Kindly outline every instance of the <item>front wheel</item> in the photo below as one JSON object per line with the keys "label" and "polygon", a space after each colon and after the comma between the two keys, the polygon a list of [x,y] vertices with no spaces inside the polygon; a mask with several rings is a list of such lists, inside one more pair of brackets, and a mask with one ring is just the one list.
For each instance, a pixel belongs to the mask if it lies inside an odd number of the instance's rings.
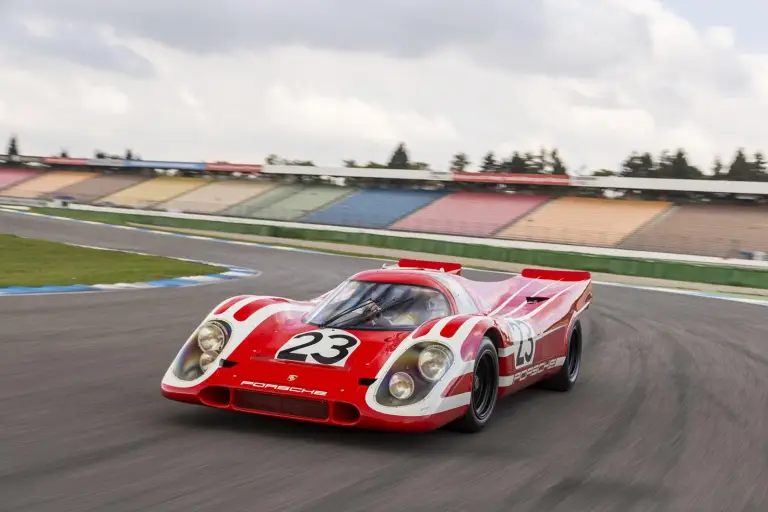
{"label": "front wheel", "polygon": [[498,397],[499,379],[499,364],[497,351],[492,341],[488,338],[484,337],[477,352],[472,378],[472,388],[470,405],[465,415],[447,426],[452,430],[469,433],[474,433],[482,430],[491,417]]}

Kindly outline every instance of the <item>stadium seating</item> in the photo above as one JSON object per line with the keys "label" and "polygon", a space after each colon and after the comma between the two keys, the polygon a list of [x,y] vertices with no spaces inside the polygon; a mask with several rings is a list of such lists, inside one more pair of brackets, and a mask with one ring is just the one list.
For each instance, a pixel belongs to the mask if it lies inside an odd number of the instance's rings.
{"label": "stadium seating", "polygon": [[38,174],[36,171],[24,169],[0,168],[0,195],[5,195],[3,189],[10,187],[24,180],[30,179]]}
{"label": "stadium seating", "polygon": [[[258,218],[278,220],[297,220],[311,212],[334,202],[347,195],[352,193],[355,189],[333,186],[290,186],[289,190],[284,190],[276,189],[263,195],[280,190],[280,195],[270,199],[269,204],[262,204],[259,208],[254,210],[250,215]],[[284,189],[289,187],[280,187]]]}
{"label": "stadium seating", "polygon": [[500,238],[552,243],[571,244],[589,246],[614,246],[643,225],[672,206],[669,202],[569,197],[565,197],[549,202],[495,235]]}
{"label": "stadium seating", "polygon": [[210,182],[200,178],[172,177],[162,176],[135,185],[102,198],[100,202],[139,208],[148,208],[205,185]]}
{"label": "stadium seating", "polygon": [[71,197],[75,201],[83,203],[98,203],[99,199],[149,179],[143,176],[120,174],[101,174],[90,179],[78,182],[55,191],[53,195],[60,197]]}
{"label": "stadium seating", "polygon": [[200,213],[218,213],[253,198],[275,187],[275,184],[244,181],[240,180],[223,180],[214,182],[181,195],[156,206],[157,209],[176,210]]}
{"label": "stadium seating", "polygon": [[549,200],[550,196],[540,196],[478,192],[461,192],[452,194],[436,201],[393,224],[391,229],[484,237],[488,236]]}
{"label": "stadium seating", "polygon": [[314,212],[301,220],[313,223],[374,228],[384,228],[401,218],[421,208],[446,194],[442,191],[409,190],[397,189],[365,189],[346,197],[342,200],[326,208]]}
{"label": "stadium seating", "polygon": [[738,250],[768,252],[768,210],[765,206],[713,205],[685,205],[676,207],[657,221],[644,226],[621,243],[619,247],[625,249],[700,255],[715,257],[739,257]]}
{"label": "stadium seating", "polygon": [[58,190],[98,176],[97,172],[63,171],[49,171],[40,173],[37,177],[20,182],[2,191],[5,196],[20,198],[50,199]]}
{"label": "stadium seating", "polygon": [[236,216],[249,217],[261,209],[283,200],[292,195],[296,194],[302,189],[302,185],[286,185],[273,188],[257,196],[247,200],[224,211],[223,214]]}

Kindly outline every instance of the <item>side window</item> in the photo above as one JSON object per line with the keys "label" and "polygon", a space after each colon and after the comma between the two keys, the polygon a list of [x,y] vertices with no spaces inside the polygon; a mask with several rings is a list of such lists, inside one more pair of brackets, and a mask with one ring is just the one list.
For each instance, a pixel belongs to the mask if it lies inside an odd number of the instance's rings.
{"label": "side window", "polygon": [[473,314],[480,311],[474,301],[467,291],[458,283],[449,277],[441,276],[436,277],[448,290],[455,299],[460,314]]}

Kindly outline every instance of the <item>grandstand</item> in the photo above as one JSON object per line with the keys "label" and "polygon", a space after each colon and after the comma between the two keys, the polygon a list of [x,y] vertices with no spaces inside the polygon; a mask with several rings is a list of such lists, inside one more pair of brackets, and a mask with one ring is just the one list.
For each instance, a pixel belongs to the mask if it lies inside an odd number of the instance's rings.
{"label": "grandstand", "polygon": [[69,171],[50,171],[52,172],[40,173],[34,178],[21,181],[17,184],[3,190],[2,192],[4,196],[19,198],[43,198],[48,199],[52,197],[56,191],[71,186],[75,184],[98,176],[97,172]]}
{"label": "grandstand", "polygon": [[0,196],[5,195],[4,189],[25,180],[32,178],[38,174],[36,171],[24,169],[8,168],[0,168]]}
{"label": "grandstand", "polygon": [[270,200],[268,204],[262,204],[251,212],[250,216],[258,218],[277,220],[298,220],[310,213],[334,202],[354,192],[354,189],[335,186],[318,186],[303,185],[282,187],[273,191],[281,194],[273,196],[274,200]]}
{"label": "grandstand", "polygon": [[156,206],[159,209],[187,211],[197,213],[217,213],[222,212],[274,188],[275,184],[252,182],[245,182],[237,180],[216,181],[178,196]]}
{"label": "grandstand", "polygon": [[619,244],[619,248],[637,250],[686,254],[695,254],[714,257],[731,258],[739,257],[739,250],[768,252],[768,208],[761,206],[731,205],[692,204],[675,207],[659,221],[646,224]]}
{"label": "grandstand", "polygon": [[552,201],[537,209],[495,235],[500,238],[566,244],[611,247],[619,243],[626,237],[669,208],[672,204],[668,202],[655,201],[621,200],[573,197],[564,197]]}
{"label": "grandstand", "polygon": [[174,177],[163,176],[142,182],[101,198],[99,202],[138,208],[147,208],[167,201],[199,187],[206,185],[210,181],[199,178]]}
{"label": "grandstand", "polygon": [[441,191],[392,189],[365,189],[350,195],[326,208],[320,209],[306,216],[303,220],[310,223],[340,225],[371,228],[386,228],[399,219],[446,195]]}
{"label": "grandstand", "polygon": [[72,200],[83,203],[96,203],[101,198],[111,194],[114,194],[122,190],[147,180],[148,178],[136,175],[116,174],[101,174],[89,179],[75,183],[54,191],[53,194],[58,197],[72,198]]}
{"label": "grandstand", "polygon": [[490,236],[498,230],[543,204],[551,198],[549,196],[525,195],[485,192],[458,192],[442,198],[393,224],[392,229],[420,232],[425,232],[484,237]]}
{"label": "grandstand", "polygon": [[[281,169],[274,174],[262,173],[260,180],[218,178],[216,173],[207,173],[207,177],[148,176],[146,172],[82,171],[82,159],[68,167],[44,171],[17,166],[0,167],[0,196],[24,200],[70,198],[77,202],[145,208],[402,231],[435,233],[587,246],[612,247],[635,250],[695,254],[718,257],[742,257],[745,252],[768,252],[768,206],[735,204],[740,200],[766,196],[768,191],[761,183],[617,178],[573,178],[565,185],[558,185],[557,197],[540,192],[547,189],[539,186],[535,194],[529,193],[530,175],[511,179],[521,181],[516,191],[499,190],[498,179],[506,179],[502,173],[489,177],[472,172],[471,183],[447,184],[445,175],[412,175],[418,171],[365,170],[365,188],[318,185],[318,176],[335,175],[332,168],[317,168],[301,179],[307,168]],[[599,195],[601,189],[594,180],[606,180],[602,188],[653,191],[660,197],[672,190],[684,190],[675,195],[685,202],[639,200],[631,191],[626,200],[578,196],[584,194]],[[387,187],[371,187],[372,178],[384,179]],[[707,205],[701,198],[721,202]],[[339,173],[350,175],[347,167]],[[198,170],[186,173],[199,176]]]}

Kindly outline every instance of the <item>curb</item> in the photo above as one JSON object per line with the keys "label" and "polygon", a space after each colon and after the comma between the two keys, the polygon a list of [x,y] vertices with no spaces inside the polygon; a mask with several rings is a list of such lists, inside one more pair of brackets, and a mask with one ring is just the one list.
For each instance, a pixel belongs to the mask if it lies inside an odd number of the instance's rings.
{"label": "curb", "polygon": [[[17,210],[5,210],[0,205],[0,211],[22,215],[26,215],[101,226],[108,226],[113,228],[151,233],[169,236],[213,242],[296,252],[327,255],[332,254],[318,250],[304,249],[228,239],[216,238],[178,233],[173,232],[98,222]],[[749,299],[722,294],[658,287],[599,281],[593,282],[599,285],[641,290],[662,292],[682,295],[703,297],[768,307],[768,300]],[[369,259],[383,261],[390,261],[390,259],[373,256],[338,255],[340,256]],[[466,267],[474,271],[507,274],[513,273],[498,270],[477,269]],[[231,270],[255,272],[257,276],[260,272],[241,268],[235,269]],[[215,263],[186,260],[222,266],[228,266]],[[3,289],[0,289],[0,295],[2,295]],[[181,280],[190,278],[178,278]],[[115,286],[113,285],[100,285],[104,286]],[[135,286],[125,285],[131,287]]]}
{"label": "curb", "polygon": [[[189,276],[140,282],[85,285],[80,284],[32,287],[10,287],[0,288],[0,296],[13,295],[32,295],[74,293],[83,293],[124,290],[142,290],[162,288],[174,288],[205,285],[248,277],[258,277],[262,271],[213,262],[184,258],[161,256],[165,258],[229,268],[226,272],[205,275]],[[99,250],[118,252],[149,256],[158,256],[143,252],[105,248],[96,246],[77,244],[66,244],[73,246]]]}

